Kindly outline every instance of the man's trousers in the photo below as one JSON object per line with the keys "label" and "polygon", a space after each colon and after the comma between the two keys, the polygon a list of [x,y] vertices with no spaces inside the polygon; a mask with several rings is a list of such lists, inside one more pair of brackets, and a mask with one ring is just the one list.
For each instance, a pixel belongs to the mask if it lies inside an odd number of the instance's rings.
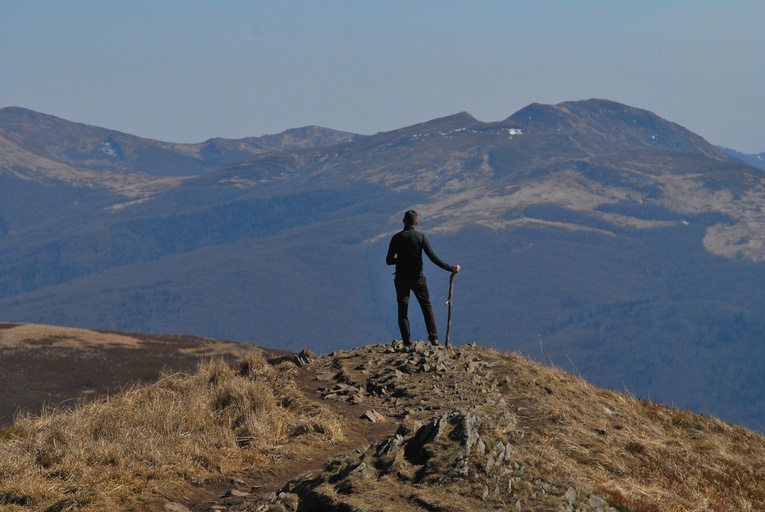
{"label": "man's trousers", "polygon": [[429,296],[429,292],[425,275],[421,275],[414,277],[400,277],[397,275],[394,280],[397,298],[398,312],[398,322],[403,343],[411,343],[411,335],[410,326],[408,318],[408,308],[410,296],[410,292],[413,292],[421,308],[428,335],[428,340],[432,343],[438,340],[437,329],[432,306]]}

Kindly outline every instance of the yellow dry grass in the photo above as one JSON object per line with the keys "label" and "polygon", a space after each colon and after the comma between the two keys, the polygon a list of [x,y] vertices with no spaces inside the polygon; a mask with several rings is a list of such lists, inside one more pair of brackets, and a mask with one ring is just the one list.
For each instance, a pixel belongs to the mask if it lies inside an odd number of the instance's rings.
{"label": "yellow dry grass", "polygon": [[765,510],[765,437],[747,429],[726,423],[716,418],[637,399],[626,394],[600,389],[559,369],[543,367],[517,356],[500,356],[513,358],[514,374],[522,377],[514,382],[509,393],[523,393],[533,400],[533,406],[523,413],[524,431],[531,436],[522,443],[522,451],[528,463],[550,477],[570,482],[604,497],[619,511],[665,512]]}
{"label": "yellow dry grass", "polygon": [[[390,510],[447,509],[491,510],[521,502],[524,510],[561,510],[567,488],[575,490],[578,507],[597,494],[621,512],[738,511],[765,510],[765,437],[719,420],[595,387],[557,368],[548,368],[518,355],[467,346],[452,371],[401,372],[391,393],[368,394],[364,407],[404,411],[400,432],[411,436],[419,425],[454,411],[468,411],[478,419],[481,438],[489,451],[500,441],[514,450],[504,466],[489,470],[486,452],[470,452],[470,471],[465,478],[441,478],[451,471],[458,443],[448,431],[428,449],[433,451],[426,470],[402,456],[393,470],[353,482],[350,491],[325,485],[328,499]],[[267,470],[293,461],[296,470],[307,456],[327,455],[326,444],[342,440],[358,417],[356,408],[344,413],[340,405],[335,414],[300,392],[292,374],[298,371],[304,384],[314,372],[338,371],[337,376],[364,389],[379,389],[391,368],[409,369],[411,353],[374,346],[322,357],[312,366],[298,368],[291,363],[271,364],[253,354],[236,370],[219,360],[203,362],[194,374],[164,375],[156,384],[133,387],[116,396],[81,404],[73,410],[47,413],[44,417],[20,419],[13,427],[0,431],[0,510],[142,510],[187,496],[193,486],[258,468]],[[359,457],[371,464],[375,446]],[[545,482],[552,484],[552,494],[541,493]],[[447,358],[457,357],[457,351],[445,351]]]}
{"label": "yellow dry grass", "polygon": [[28,349],[40,344],[44,341],[53,347],[86,348],[93,346],[135,348],[139,347],[142,343],[136,338],[126,335],[99,332],[85,329],[70,328],[37,324],[20,324],[11,328],[0,330],[0,347],[7,349]]}
{"label": "yellow dry grass", "polygon": [[310,443],[340,440],[343,436],[340,422],[328,412],[305,399],[287,374],[291,366],[273,367],[259,356],[250,356],[240,369],[233,369],[220,360],[204,362],[193,375],[166,375],[152,385],[133,387],[116,396],[80,405],[72,411],[55,411],[42,417],[21,419],[0,436],[0,507],[4,510],[116,510],[141,509],[148,503],[179,496],[193,485],[208,481],[258,465],[266,467],[277,457],[288,457]]}

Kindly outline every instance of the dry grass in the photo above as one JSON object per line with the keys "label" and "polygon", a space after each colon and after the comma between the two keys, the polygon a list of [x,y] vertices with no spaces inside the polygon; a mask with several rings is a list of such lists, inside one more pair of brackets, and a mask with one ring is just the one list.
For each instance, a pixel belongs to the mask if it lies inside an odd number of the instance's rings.
{"label": "dry grass", "polygon": [[[258,356],[251,356],[236,370],[221,361],[204,362],[193,375],[166,375],[156,384],[129,389],[117,396],[36,418],[26,418],[0,433],[0,510],[148,510],[150,506],[184,498],[192,486],[257,468],[267,471],[291,464],[296,475],[308,457],[327,456],[326,443],[357,435],[354,424],[363,408],[374,408],[400,420],[399,433],[412,438],[419,426],[459,410],[473,415],[484,448],[461,452],[460,438],[450,425],[425,450],[424,462],[407,456],[404,443],[395,452],[378,457],[375,444],[366,451],[342,455],[349,445],[337,443],[337,461],[320,474],[296,479],[287,494],[305,506],[321,498],[325,510],[347,510],[349,505],[392,510],[480,510],[513,509],[551,511],[587,508],[592,495],[599,495],[620,512],[731,511],[765,510],[765,436],[715,419],[598,388],[561,370],[543,366],[520,356],[472,346],[449,351],[422,346],[413,352],[374,345],[318,358],[313,364],[299,368],[290,363],[273,366]],[[314,377],[328,374],[367,391],[361,409],[332,401],[334,413],[299,391],[296,380],[306,387],[327,385]],[[512,448],[509,458],[489,460],[489,453],[501,443]],[[440,356],[449,369],[421,365]],[[458,461],[466,460],[466,473],[454,473]],[[363,461],[367,469],[353,472]]]}
{"label": "dry grass", "polygon": [[203,362],[194,375],[166,375],[155,384],[132,388],[116,396],[80,405],[72,411],[53,412],[41,417],[20,419],[0,437],[0,508],[7,510],[93,510],[140,509],[148,503],[181,495],[192,485],[211,480],[257,465],[267,467],[277,457],[287,457],[312,443],[342,439],[341,423],[328,412],[305,399],[288,376],[289,365],[274,368],[260,357],[250,356],[241,369],[233,369],[220,360]]}
{"label": "dry grass", "polygon": [[598,388],[555,368],[543,368],[518,356],[513,363],[518,375],[526,376],[526,382],[516,382],[511,393],[522,390],[535,400],[535,406],[524,417],[525,431],[532,436],[523,443],[523,451],[529,464],[551,477],[571,482],[602,496],[620,511],[738,511],[765,510],[765,437],[743,428],[725,423],[718,419],[677,409]]}

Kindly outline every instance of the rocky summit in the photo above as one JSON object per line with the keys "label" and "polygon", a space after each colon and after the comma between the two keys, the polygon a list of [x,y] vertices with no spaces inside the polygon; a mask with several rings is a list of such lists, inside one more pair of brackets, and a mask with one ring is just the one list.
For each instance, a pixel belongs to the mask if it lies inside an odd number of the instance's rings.
{"label": "rocky summit", "polygon": [[543,367],[520,356],[471,345],[449,349],[420,342],[410,346],[395,342],[317,356],[305,351],[295,359],[294,376],[306,396],[339,415],[348,431],[365,432],[355,450],[331,455],[324,466],[298,476],[264,494],[258,478],[269,469],[249,474],[250,485],[244,496],[234,497],[233,489],[194,510],[228,507],[232,510],[267,511],[450,511],[485,510],[584,511],[755,510],[765,505],[765,491],[760,483],[765,474],[756,460],[765,454],[765,438],[718,420],[593,387],[585,381],[554,368]]}
{"label": "rocky summit", "polygon": [[[155,512],[247,511],[251,512],[502,511],[596,512],[765,510],[765,436],[721,420],[599,388],[556,367],[543,366],[520,355],[471,344],[448,348],[419,341],[407,346],[397,340],[317,356],[307,348],[297,355],[252,347],[236,359],[219,355],[199,363],[197,371],[174,371],[103,397],[91,393],[78,399],[74,387],[64,405],[45,409],[41,416],[22,415],[0,431],[0,509],[17,512],[32,510],[64,511],[143,510]],[[72,371],[82,374],[118,346],[144,356],[123,360],[138,372],[150,359],[155,365],[172,353],[204,348],[228,352],[230,347],[200,340],[138,339],[129,335],[13,325],[4,334],[16,333],[15,352],[38,353],[36,372],[41,381],[55,374],[57,354],[68,357],[72,350],[85,350],[89,357],[69,360]]]}

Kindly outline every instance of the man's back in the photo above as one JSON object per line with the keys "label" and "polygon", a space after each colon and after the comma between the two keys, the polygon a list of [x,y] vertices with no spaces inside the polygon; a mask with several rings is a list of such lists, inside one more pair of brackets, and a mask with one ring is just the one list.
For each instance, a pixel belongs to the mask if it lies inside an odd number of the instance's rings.
{"label": "man's back", "polygon": [[399,277],[417,277],[422,273],[423,267],[422,253],[425,252],[426,254],[433,263],[445,270],[452,271],[452,267],[447,264],[438,257],[433,251],[427,239],[423,233],[416,231],[414,226],[406,225],[403,230],[395,234],[391,239],[386,259],[388,265],[396,265],[396,275]]}
{"label": "man's back", "polygon": [[422,259],[423,242],[425,238],[423,234],[415,230],[413,226],[406,226],[403,230],[395,234],[391,240],[387,257],[385,262],[390,265],[396,264],[396,274],[400,276],[416,276],[420,274],[423,266]]}

